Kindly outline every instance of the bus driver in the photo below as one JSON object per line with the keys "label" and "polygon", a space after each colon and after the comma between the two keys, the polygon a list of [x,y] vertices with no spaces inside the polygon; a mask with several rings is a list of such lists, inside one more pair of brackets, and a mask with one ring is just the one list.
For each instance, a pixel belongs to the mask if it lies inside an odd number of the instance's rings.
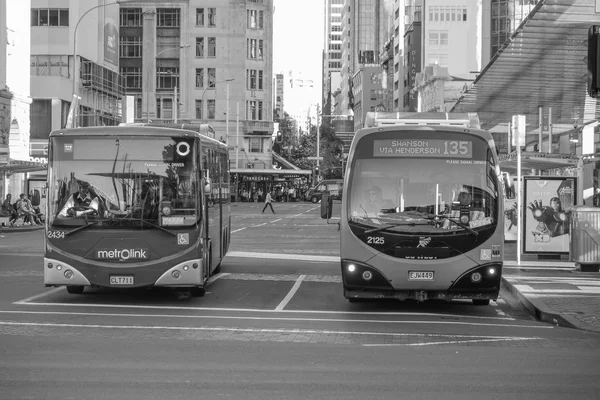
{"label": "bus driver", "polygon": [[103,215],[105,210],[99,198],[90,192],[90,184],[87,182],[80,182],[78,191],[72,194],[66,202],[58,215],[60,217],[78,217],[87,214],[92,214],[96,213],[99,215]]}

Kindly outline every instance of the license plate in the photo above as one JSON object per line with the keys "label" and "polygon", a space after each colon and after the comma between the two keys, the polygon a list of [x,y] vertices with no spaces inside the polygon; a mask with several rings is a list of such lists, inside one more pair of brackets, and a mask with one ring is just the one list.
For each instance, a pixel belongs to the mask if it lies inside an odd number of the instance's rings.
{"label": "license plate", "polygon": [[134,276],[110,276],[110,284],[113,285],[133,285],[134,283]]}
{"label": "license plate", "polygon": [[408,279],[411,280],[434,280],[434,272],[432,271],[409,271],[409,275]]}

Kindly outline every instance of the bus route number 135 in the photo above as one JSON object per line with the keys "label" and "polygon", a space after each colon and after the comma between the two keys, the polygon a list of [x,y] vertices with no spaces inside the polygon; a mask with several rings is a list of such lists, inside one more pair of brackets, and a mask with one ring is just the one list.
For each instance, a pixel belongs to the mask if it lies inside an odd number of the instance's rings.
{"label": "bus route number 135", "polygon": [[449,155],[468,155],[469,151],[468,141],[444,141],[444,154]]}

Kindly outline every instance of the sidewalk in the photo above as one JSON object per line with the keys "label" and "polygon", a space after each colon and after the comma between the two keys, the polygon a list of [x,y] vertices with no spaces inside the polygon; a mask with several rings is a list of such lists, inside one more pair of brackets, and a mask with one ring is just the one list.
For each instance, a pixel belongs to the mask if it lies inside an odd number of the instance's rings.
{"label": "sidewalk", "polygon": [[523,303],[528,310],[539,320],[561,326],[586,330],[600,333],[600,273],[590,273],[582,272],[570,261],[548,261],[522,260],[519,267],[516,262],[516,243],[505,243],[505,267],[503,273],[503,286]]}
{"label": "sidewalk", "polygon": [[30,225],[22,226],[24,225],[21,225],[17,226],[0,226],[0,236],[4,234],[16,233],[23,232],[27,232],[44,229],[44,225]]}

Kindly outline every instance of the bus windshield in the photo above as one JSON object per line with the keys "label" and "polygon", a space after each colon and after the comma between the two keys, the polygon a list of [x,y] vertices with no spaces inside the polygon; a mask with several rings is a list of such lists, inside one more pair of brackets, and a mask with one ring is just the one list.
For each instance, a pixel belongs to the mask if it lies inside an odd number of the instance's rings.
{"label": "bus windshield", "polygon": [[496,225],[498,217],[498,189],[494,179],[495,169],[489,152],[483,151],[483,155],[478,159],[473,156],[458,158],[437,156],[425,157],[408,157],[380,156],[372,153],[363,158],[359,156],[354,159],[348,192],[349,211],[348,215],[350,222],[363,225],[369,229],[383,226],[391,231],[410,233],[442,233],[449,230],[467,230],[472,232],[474,228]]}
{"label": "bus windshield", "polygon": [[93,137],[61,137],[52,139],[52,154],[49,170],[49,209],[48,216],[50,225],[84,225],[90,222],[107,222],[108,226],[116,228],[140,225],[140,221],[161,226],[182,226],[196,224],[199,217],[198,206],[196,151],[193,139],[141,137],[123,137]]}

